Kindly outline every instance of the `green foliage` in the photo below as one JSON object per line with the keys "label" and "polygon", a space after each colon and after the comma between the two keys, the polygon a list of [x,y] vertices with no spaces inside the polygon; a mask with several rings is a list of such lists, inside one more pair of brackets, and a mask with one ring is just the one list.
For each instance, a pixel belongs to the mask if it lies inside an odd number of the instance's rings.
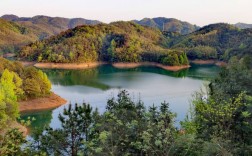
{"label": "green foliage", "polygon": [[0,58],[0,113],[0,131],[5,127],[7,121],[11,121],[15,120],[19,115],[18,105],[18,101],[23,99],[35,97],[46,96],[50,94],[51,84],[47,77],[45,73],[34,68],[35,67],[30,67],[24,68],[21,64],[17,62],[13,62]]}
{"label": "green foliage", "polygon": [[207,46],[199,46],[191,48],[190,48],[187,53],[188,53],[188,57],[192,59],[217,59],[217,52],[215,48]]}
{"label": "green foliage", "polygon": [[173,51],[171,52],[170,52],[162,58],[162,64],[172,66],[186,65],[190,64],[189,63],[188,59],[185,53],[180,54],[179,52]]}
{"label": "green foliage", "polygon": [[91,106],[86,104],[80,105],[76,104],[73,109],[71,104],[68,108],[64,109],[63,115],[59,115],[59,118],[62,124],[62,129],[46,129],[46,131],[38,137],[34,137],[36,143],[31,147],[37,152],[45,152],[49,154],[62,155],[66,154],[71,155],[83,154],[86,155],[122,155],[149,154],[154,155],[169,154],[175,140],[174,136],[178,133],[174,126],[174,120],[175,114],[171,113],[169,109],[169,104],[165,102],[161,104],[160,110],[151,108],[147,111],[141,101],[135,102],[131,99],[127,91],[123,90],[118,94],[117,98],[112,98],[108,100],[105,113],[99,115],[98,110],[92,111]]}
{"label": "green foliage", "polygon": [[[145,27],[129,22],[116,22],[108,25],[102,24],[94,26],[81,26],[67,31],[49,39],[34,43],[23,48],[20,53],[20,57],[35,61],[63,63],[74,62],[83,62],[104,61],[113,62],[138,62],[147,61],[161,63],[168,65],[185,65],[189,64],[187,56],[191,59],[220,59],[229,60],[231,56],[236,55],[240,58],[249,53],[249,49],[251,49],[249,37],[250,30],[244,30],[240,31],[234,27],[226,24],[217,24],[207,26],[193,33],[187,35],[171,37],[167,36],[167,33],[162,33],[157,30]],[[242,43],[236,43],[241,40]]]}
{"label": "green foliage", "polygon": [[[168,103],[163,102],[159,108],[153,105],[147,111],[141,100],[133,101],[127,91],[123,90],[118,93],[117,98],[113,97],[107,101],[106,110],[103,114],[99,114],[97,109],[93,112],[91,106],[87,104],[71,106],[65,108],[63,114],[59,114],[59,119],[62,124],[62,128],[58,129],[47,128],[44,132],[41,130],[34,135],[34,141],[29,145],[30,149],[21,151],[19,143],[10,145],[10,153],[17,151],[33,154],[76,155],[251,155],[252,119],[252,99],[250,85],[251,78],[250,57],[239,60],[233,57],[226,68],[220,73],[218,77],[212,80],[206,93],[196,93],[192,104],[191,112],[181,124],[181,129],[177,129],[174,125],[175,114],[170,111]],[[4,83],[10,86],[21,86],[20,80],[15,81],[15,72],[10,72],[6,69],[2,75]],[[32,68],[28,68],[19,71],[23,71],[23,76],[41,79],[46,78],[43,73]],[[181,63],[185,62],[185,53],[181,53],[178,57],[178,62]],[[0,101],[6,97],[0,95]],[[13,88],[13,92],[20,92]],[[7,146],[2,144],[5,150]],[[6,107],[0,103],[0,106]],[[16,139],[14,137],[8,140]],[[7,81],[10,79],[14,81]]]}
{"label": "green foliage", "polygon": [[51,84],[47,77],[47,75],[41,71],[36,69],[37,68],[32,67],[28,67],[24,69],[24,71],[23,75],[25,80],[24,81],[23,89],[27,98],[32,97],[32,98],[37,97],[45,96],[49,94],[50,94]]}
{"label": "green foliage", "polygon": [[177,54],[171,54],[171,55],[164,57],[162,61],[162,64],[166,65],[170,65],[173,66],[171,65],[177,66],[181,63],[178,62],[180,62]]}
{"label": "green foliage", "polygon": [[116,49],[116,44],[115,40],[112,40],[108,49],[108,57],[111,59],[110,62],[114,62]]}
{"label": "green foliage", "polygon": [[17,79],[17,74],[16,76],[13,72],[9,72],[6,68],[2,74],[1,78],[0,79],[0,94],[1,92],[0,99],[0,105],[1,107],[0,112],[1,110],[0,121],[1,123],[0,130],[3,128],[6,123],[7,120],[15,120],[19,115],[16,90],[17,91],[21,90],[19,89],[20,86],[16,86],[14,80],[15,82],[14,75]]}
{"label": "green foliage", "polygon": [[14,155],[26,155],[24,151],[22,149],[22,145],[27,142],[22,133],[17,129],[12,129],[8,131],[4,136],[0,136],[0,155],[7,155],[5,156]]}
{"label": "green foliage", "polygon": [[[166,56],[168,57],[167,52],[168,51],[163,44],[168,40],[160,31],[138,25],[131,22],[116,22],[108,25],[104,24],[100,24],[95,26],[81,26],[65,32],[46,40],[41,41],[25,46],[20,53],[20,57],[23,58],[34,61],[43,62],[54,62],[58,63],[79,62],[84,62],[105,61],[113,63],[114,62],[135,62],[150,61],[160,63],[162,63],[162,58]],[[188,61],[182,62],[177,59],[176,65],[184,64],[188,64]],[[173,50],[173,52],[179,56],[183,53]],[[170,58],[168,59],[173,59],[173,54]],[[155,54],[155,58],[151,57]],[[185,58],[184,54],[182,58]]]}
{"label": "green foliage", "polygon": [[203,98],[206,94],[206,93],[196,93],[193,102],[194,110],[191,114],[191,118],[189,118],[181,124],[185,130],[192,134],[196,134],[195,141],[199,139],[203,140],[204,143],[202,152],[206,151],[210,154],[215,155],[251,155],[252,152],[251,147],[252,143],[250,138],[252,137],[252,112],[251,87],[247,85],[251,83],[251,70],[244,59],[238,60],[237,58],[233,58],[225,69],[220,72],[219,76],[212,81],[209,86],[209,92],[207,94],[208,98]]}
{"label": "green foliage", "polygon": [[37,131],[28,149],[22,151],[30,154],[51,155],[124,155],[251,155],[251,139],[252,135],[251,118],[251,96],[248,97],[244,92],[231,99],[215,99],[214,95],[206,99],[202,98],[203,94],[199,93],[195,94],[190,116],[182,123],[182,129],[177,129],[174,125],[175,114],[170,111],[168,103],[163,102],[159,108],[153,105],[147,111],[141,100],[133,101],[128,92],[123,90],[118,93],[117,98],[113,97],[107,101],[106,110],[103,114],[99,114],[97,109],[92,112],[92,108],[89,104],[77,105],[74,107],[70,104],[68,108],[65,108],[63,114],[58,115],[63,128],[58,129],[48,128],[44,130]]}
{"label": "green foliage", "polygon": [[176,37],[170,40],[168,44],[169,48],[178,49],[185,51],[190,59],[218,59],[228,61],[232,56],[236,56],[240,58],[244,57],[246,55],[251,55],[251,34],[252,29],[245,29],[241,30],[231,25],[227,24],[220,23],[218,24],[214,24],[206,26],[202,28],[197,31],[190,34]]}
{"label": "green foliage", "polygon": [[47,128],[45,131],[43,136],[41,136],[37,134],[34,141],[35,145],[31,147],[35,150],[44,152],[48,154],[63,155],[76,155],[81,152],[85,151],[85,147],[83,146],[83,142],[86,142],[90,140],[89,136],[91,136],[90,132],[91,123],[93,123],[93,119],[92,108],[87,104],[83,103],[83,105],[78,106],[76,103],[74,108],[73,109],[71,103],[68,108],[65,108],[63,114],[59,114],[59,120],[60,120],[62,125],[61,125],[63,129],[58,129],[54,130],[51,128]]}
{"label": "green foliage", "polygon": [[252,96],[252,86],[251,88],[252,80],[252,74],[250,66],[249,58],[245,58],[240,60],[237,59],[237,57],[233,57],[229,62],[228,66],[227,68],[223,68],[218,77],[213,81],[211,83],[209,86],[212,91],[212,95],[216,97],[216,100],[219,97],[224,98],[225,96],[228,100],[228,98],[237,97],[241,92],[245,91],[248,95]]}

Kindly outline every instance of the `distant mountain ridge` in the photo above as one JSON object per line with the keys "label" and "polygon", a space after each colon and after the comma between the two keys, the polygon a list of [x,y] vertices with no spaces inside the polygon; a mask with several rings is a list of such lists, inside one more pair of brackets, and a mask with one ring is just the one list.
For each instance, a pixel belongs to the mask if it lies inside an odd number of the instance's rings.
{"label": "distant mountain ridge", "polygon": [[233,25],[236,27],[242,29],[252,28],[252,24],[242,23],[237,23]]}
{"label": "distant mountain ridge", "polygon": [[77,26],[84,25],[93,25],[101,23],[100,21],[94,20],[90,20],[82,18],[70,18],[56,17],[52,17],[41,15],[36,16],[32,17],[19,17],[15,15],[3,15],[1,18],[6,20],[9,21],[15,22],[21,25],[22,26],[34,29],[37,31],[39,38],[40,39],[41,39],[54,35],[59,34],[59,33],[68,29],[71,29]]}
{"label": "distant mountain ridge", "polygon": [[174,32],[179,33],[183,35],[191,33],[199,29],[200,27],[196,25],[190,24],[191,23],[181,21],[173,18],[158,17],[156,18],[145,18],[141,20],[133,20],[133,22],[134,22],[141,25],[145,26],[154,27],[152,28],[157,28],[162,31]]}

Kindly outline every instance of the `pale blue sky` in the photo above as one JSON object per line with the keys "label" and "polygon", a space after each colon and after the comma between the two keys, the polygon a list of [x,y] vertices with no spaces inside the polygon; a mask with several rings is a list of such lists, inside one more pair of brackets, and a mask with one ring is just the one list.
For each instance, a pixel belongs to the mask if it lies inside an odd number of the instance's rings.
{"label": "pale blue sky", "polygon": [[124,20],[141,19],[145,17],[162,17],[175,18],[202,26],[207,24],[220,22],[231,23],[243,22],[248,23],[252,23],[252,0],[0,0],[0,16],[4,14],[15,14],[21,17],[29,17],[37,15],[46,15],[55,17],[55,16],[72,18],[73,17],[80,17],[88,19],[96,19],[104,22],[108,22],[120,20]]}

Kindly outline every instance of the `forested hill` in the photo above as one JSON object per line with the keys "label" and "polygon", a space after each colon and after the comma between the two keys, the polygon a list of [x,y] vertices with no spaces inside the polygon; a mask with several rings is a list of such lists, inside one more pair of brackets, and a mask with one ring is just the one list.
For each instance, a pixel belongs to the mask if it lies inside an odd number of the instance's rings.
{"label": "forested hill", "polygon": [[168,47],[175,49],[179,49],[186,52],[188,57],[191,59],[214,59],[229,60],[233,56],[242,57],[246,55],[252,55],[252,29],[240,29],[228,24],[221,23],[217,24],[214,24],[206,26],[195,32],[184,36],[180,36],[171,40]]}
{"label": "forested hill", "polygon": [[20,47],[29,43],[39,40],[47,38],[53,35],[59,34],[59,33],[68,29],[76,27],[76,26],[85,24],[90,25],[101,23],[101,22],[94,20],[88,20],[80,18],[74,18],[72,19],[56,17],[40,16],[35,16],[31,18],[20,17],[13,15],[5,15],[0,18],[0,56],[2,52],[3,53],[13,53],[18,51]]}
{"label": "forested hill", "polygon": [[97,61],[120,62],[135,62],[148,61],[162,63],[168,65],[175,65],[188,64],[187,59],[183,52],[171,50],[165,48],[167,39],[165,37],[162,32],[157,29],[146,27],[130,22],[117,22],[109,24],[101,24],[93,26],[84,25],[61,33],[60,35],[54,36],[49,39],[33,43],[23,48],[20,53],[20,57],[24,59],[28,59],[32,61],[45,62],[60,62],[64,63],[69,62],[88,62]]}
{"label": "forested hill", "polygon": [[132,21],[134,22],[141,25],[150,27],[157,28],[162,31],[174,32],[182,34],[188,34],[197,30],[201,27],[194,25],[193,25],[187,22],[185,22],[172,18],[159,17],[155,18],[145,18],[141,20],[136,20]]}
{"label": "forested hill", "polygon": [[31,44],[23,48],[20,53],[20,58],[41,62],[60,62],[64,63],[69,62],[87,62],[98,61],[121,62],[135,62],[148,61],[162,63],[168,65],[176,65],[187,64],[187,60],[184,64],[185,52],[190,59],[217,59],[227,61],[233,56],[243,57],[247,55],[251,56],[252,42],[252,29],[240,29],[228,24],[220,23],[206,26],[188,35],[182,35],[168,36],[172,34],[163,33],[157,29],[143,26],[130,22],[116,22],[109,24],[101,24],[93,26],[81,26],[64,32],[59,35],[51,37],[50,39],[45,40]]}

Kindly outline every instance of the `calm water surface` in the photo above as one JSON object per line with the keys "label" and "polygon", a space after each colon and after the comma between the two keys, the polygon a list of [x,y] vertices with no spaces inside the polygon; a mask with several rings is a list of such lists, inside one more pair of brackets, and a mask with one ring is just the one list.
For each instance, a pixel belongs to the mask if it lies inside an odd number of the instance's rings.
{"label": "calm water surface", "polygon": [[80,103],[84,102],[89,103],[94,107],[98,108],[100,112],[104,112],[107,100],[112,97],[117,95],[118,91],[122,89],[128,90],[132,98],[137,101],[140,98],[144,103],[147,108],[154,104],[158,106],[161,102],[165,101],[170,103],[170,107],[173,112],[177,113],[177,117],[176,119],[177,123],[185,118],[185,116],[189,109],[191,97],[194,92],[200,90],[203,86],[206,83],[218,73],[219,67],[212,65],[194,65],[189,69],[184,70],[177,72],[171,72],[155,67],[144,66],[132,69],[119,69],[115,68],[110,65],[104,65],[96,68],[81,70],[44,70],[47,74],[52,83],[52,91],[69,101],[67,104],[53,110],[40,112],[29,114],[23,114],[21,118],[27,118],[27,116],[35,117],[37,120],[30,126],[33,128],[37,126],[41,127],[45,125],[49,125],[55,128],[60,127],[58,116],[69,103]]}

